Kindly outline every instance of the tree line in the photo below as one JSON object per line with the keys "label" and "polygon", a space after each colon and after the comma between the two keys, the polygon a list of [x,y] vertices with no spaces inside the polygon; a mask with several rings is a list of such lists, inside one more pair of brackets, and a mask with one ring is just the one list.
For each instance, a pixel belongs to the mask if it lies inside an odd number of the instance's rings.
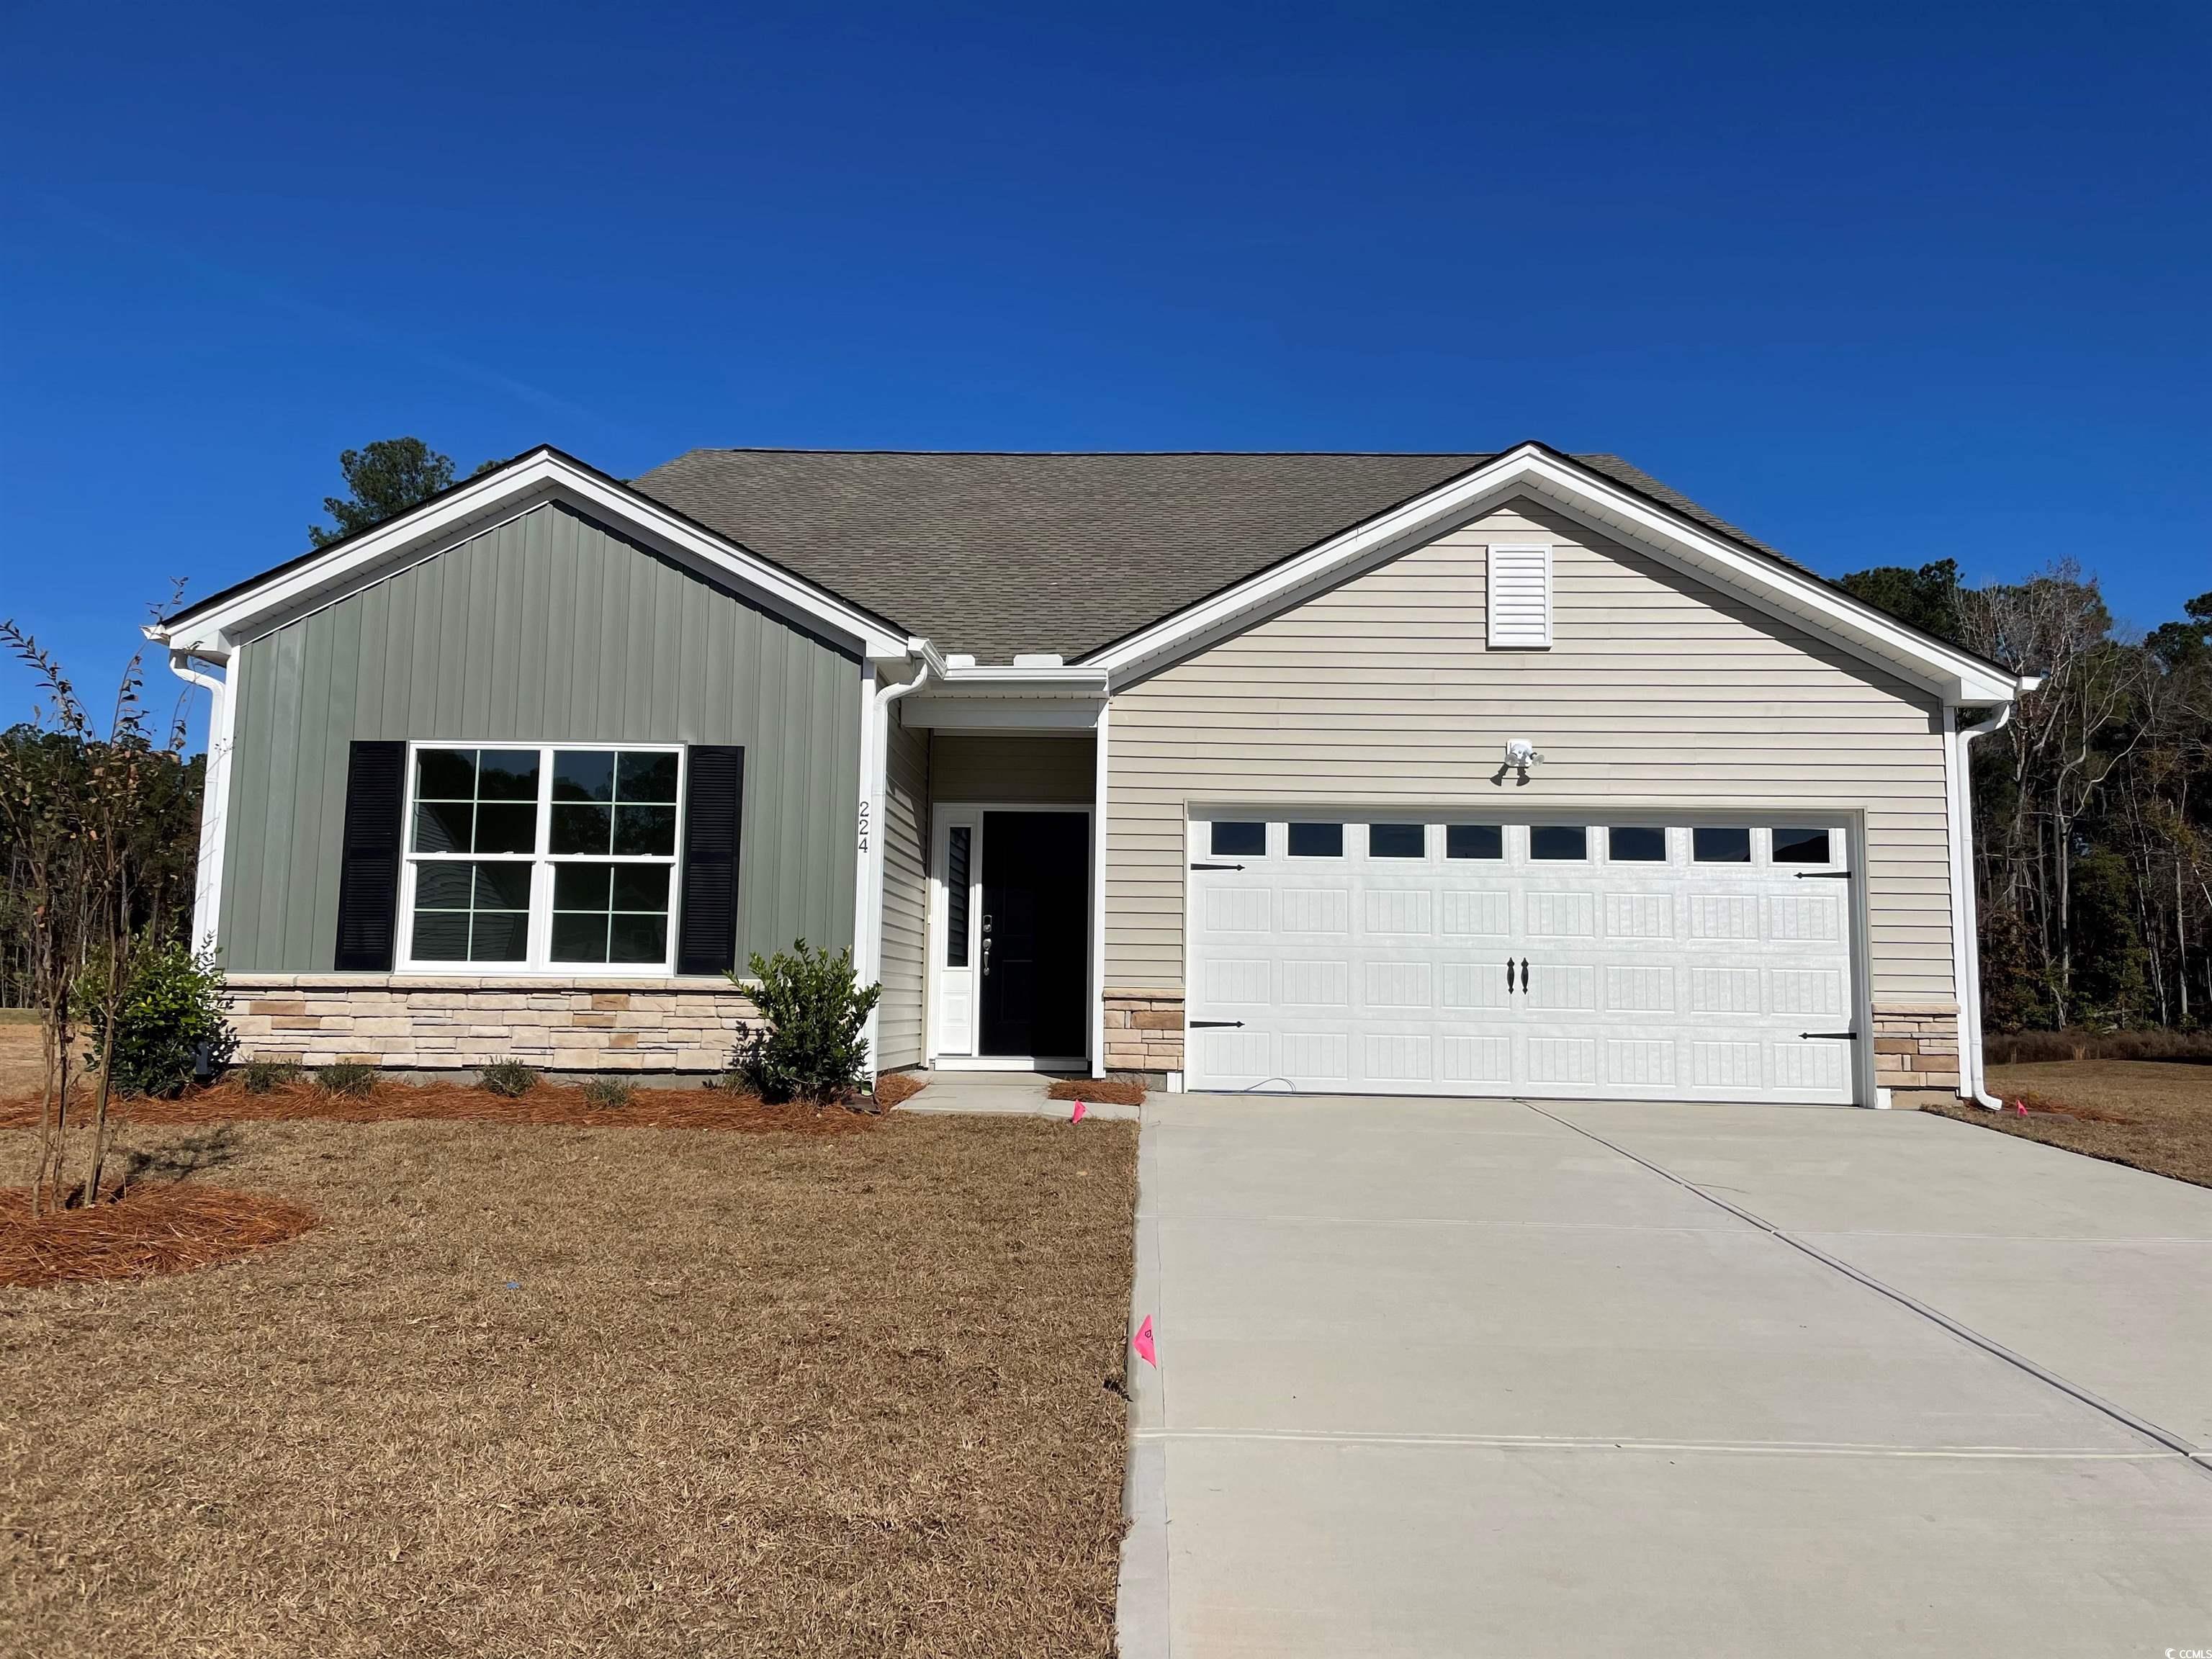
{"label": "tree line", "polygon": [[2009,723],[1972,744],[1974,856],[1985,1018],[1990,1030],[2202,1027],[2212,1009],[2212,591],[2187,601],[2183,616],[2136,636],[2118,630],[2093,576],[2063,561],[2018,584],[1961,585],[1953,561],[1911,568],[1882,567],[1844,577],[1844,588],[1938,636],[2045,679],[2041,688],[2021,696]]}

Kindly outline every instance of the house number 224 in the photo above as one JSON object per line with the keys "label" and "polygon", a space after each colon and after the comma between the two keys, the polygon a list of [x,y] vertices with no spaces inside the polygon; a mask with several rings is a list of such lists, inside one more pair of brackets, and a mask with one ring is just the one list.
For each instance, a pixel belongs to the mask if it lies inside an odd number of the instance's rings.
{"label": "house number 224", "polygon": [[864,799],[860,802],[858,817],[858,850],[865,854],[869,848],[871,803]]}

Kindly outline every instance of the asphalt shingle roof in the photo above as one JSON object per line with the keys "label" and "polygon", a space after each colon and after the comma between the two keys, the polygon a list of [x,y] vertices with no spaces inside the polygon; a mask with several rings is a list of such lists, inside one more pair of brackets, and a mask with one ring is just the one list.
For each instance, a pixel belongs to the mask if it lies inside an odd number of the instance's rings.
{"label": "asphalt shingle roof", "polygon": [[[1261,571],[1491,459],[1489,454],[1229,453],[1046,453],[700,449],[684,454],[633,481],[641,491],[853,602],[928,637],[940,647],[1001,663],[1017,651],[1058,651],[1072,660]],[[1586,466],[1758,551],[1782,557],[1612,454],[1576,456]]]}

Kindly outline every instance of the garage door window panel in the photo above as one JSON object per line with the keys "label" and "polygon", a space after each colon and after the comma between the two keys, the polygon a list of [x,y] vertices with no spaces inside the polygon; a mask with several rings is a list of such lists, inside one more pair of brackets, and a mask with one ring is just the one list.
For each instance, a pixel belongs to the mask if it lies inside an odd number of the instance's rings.
{"label": "garage door window panel", "polygon": [[1378,823],[1369,825],[1369,854],[1371,858],[1380,860],[1419,860],[1425,857],[1425,826],[1420,823]]}
{"label": "garage door window panel", "polygon": [[1267,823],[1262,821],[1235,820],[1214,820],[1210,826],[1208,851],[1214,857],[1259,857],[1267,854]]}
{"label": "garage door window panel", "polygon": [[1747,828],[1705,826],[1695,829],[1692,833],[1694,860],[1701,864],[1748,864],[1752,861],[1751,833]]}
{"label": "garage door window panel", "polygon": [[1288,825],[1287,850],[1291,858],[1339,859],[1344,855],[1344,824],[1340,822],[1292,822]]}
{"label": "garage door window panel", "polygon": [[1450,824],[1446,830],[1446,855],[1448,860],[1502,860],[1504,857],[1504,835],[1502,826],[1492,824]]}
{"label": "garage door window panel", "polygon": [[1779,865],[1826,866],[1834,862],[1832,854],[1832,835],[1828,830],[1778,826],[1771,831],[1773,863]]}
{"label": "garage door window panel", "polygon": [[1613,826],[1607,831],[1607,859],[1612,863],[1664,863],[1668,860],[1667,832],[1663,828],[1644,826]]}
{"label": "garage door window panel", "polygon": [[1530,857],[1538,861],[1581,862],[1587,861],[1589,834],[1586,825],[1539,824],[1531,827],[1529,833]]}

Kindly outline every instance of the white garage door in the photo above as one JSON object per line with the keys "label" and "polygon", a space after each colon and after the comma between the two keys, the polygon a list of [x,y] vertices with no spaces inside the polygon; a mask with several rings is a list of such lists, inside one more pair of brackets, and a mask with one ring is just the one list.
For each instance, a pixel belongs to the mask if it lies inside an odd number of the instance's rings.
{"label": "white garage door", "polygon": [[1191,823],[1188,1075],[1192,1089],[1850,1103],[1856,1072],[1848,837],[1842,824],[1601,823],[1571,818],[1520,824],[1224,817]]}

